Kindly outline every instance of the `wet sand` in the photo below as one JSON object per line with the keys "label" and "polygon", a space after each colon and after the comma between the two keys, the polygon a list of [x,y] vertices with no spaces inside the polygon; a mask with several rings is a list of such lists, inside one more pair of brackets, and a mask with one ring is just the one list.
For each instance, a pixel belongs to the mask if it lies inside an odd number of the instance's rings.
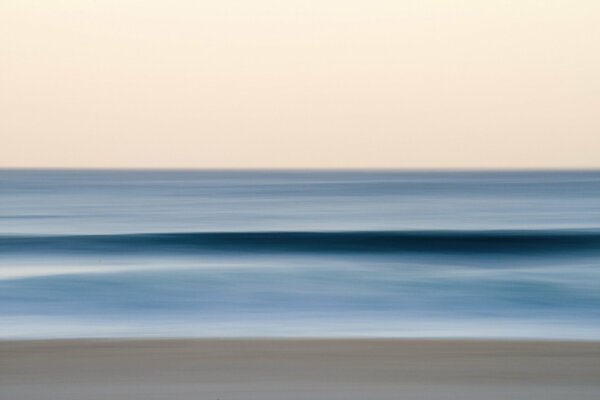
{"label": "wet sand", "polygon": [[180,400],[471,400],[516,400],[520,399],[561,400],[600,400],[600,342],[501,341],[435,340],[238,340],[94,340],[0,341],[0,400]]}

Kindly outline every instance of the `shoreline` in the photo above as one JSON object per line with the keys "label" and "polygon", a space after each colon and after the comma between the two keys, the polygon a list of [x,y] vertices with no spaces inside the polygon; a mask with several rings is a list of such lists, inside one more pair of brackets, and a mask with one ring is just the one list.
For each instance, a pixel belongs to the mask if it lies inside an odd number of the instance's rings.
{"label": "shoreline", "polygon": [[413,339],[255,338],[169,339],[165,338],[109,338],[105,339],[50,339],[0,340],[0,400],[90,400],[94,399],[129,400],[145,399],[222,400],[355,400],[470,399],[503,400],[509,398],[594,400],[600,397],[600,341],[453,339]]}

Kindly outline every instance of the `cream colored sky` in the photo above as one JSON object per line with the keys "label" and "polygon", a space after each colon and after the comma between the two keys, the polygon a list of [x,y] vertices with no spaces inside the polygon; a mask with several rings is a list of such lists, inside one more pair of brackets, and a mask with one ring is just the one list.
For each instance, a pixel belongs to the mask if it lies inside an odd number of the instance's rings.
{"label": "cream colored sky", "polygon": [[0,167],[52,167],[315,168],[600,168],[600,1],[596,0],[236,0],[0,0]]}

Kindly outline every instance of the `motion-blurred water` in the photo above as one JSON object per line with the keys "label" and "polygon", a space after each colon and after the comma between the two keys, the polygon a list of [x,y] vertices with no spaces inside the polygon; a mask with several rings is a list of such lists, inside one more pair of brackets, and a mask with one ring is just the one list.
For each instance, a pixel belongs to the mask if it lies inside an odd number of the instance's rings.
{"label": "motion-blurred water", "polygon": [[600,338],[600,172],[402,172],[76,171],[0,170],[0,337],[175,336],[344,336]]}

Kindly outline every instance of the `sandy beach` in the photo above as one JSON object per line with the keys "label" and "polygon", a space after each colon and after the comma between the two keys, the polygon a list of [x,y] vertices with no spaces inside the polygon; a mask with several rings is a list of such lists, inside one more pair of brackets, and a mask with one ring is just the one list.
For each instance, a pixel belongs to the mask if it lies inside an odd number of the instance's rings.
{"label": "sandy beach", "polygon": [[422,340],[273,340],[267,339],[245,340],[238,339],[224,340],[202,339],[198,340],[84,340],[0,341],[0,400],[122,400],[149,399],[218,400],[357,400],[478,399],[495,400],[518,399],[571,400],[600,398],[600,342]]}

